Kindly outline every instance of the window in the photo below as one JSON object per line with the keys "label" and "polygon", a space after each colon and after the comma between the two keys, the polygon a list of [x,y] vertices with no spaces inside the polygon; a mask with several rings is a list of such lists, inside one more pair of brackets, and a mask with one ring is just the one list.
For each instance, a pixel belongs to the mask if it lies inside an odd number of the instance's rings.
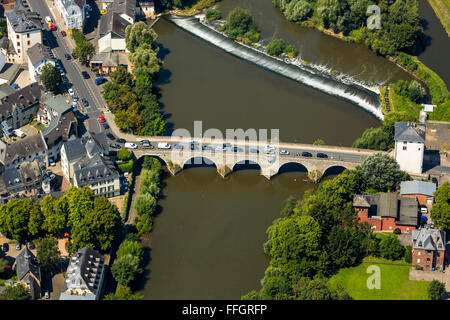
{"label": "window", "polygon": [[30,34],[28,32],[27,37],[28,38],[30,38]]}
{"label": "window", "polygon": [[420,250],[418,253],[418,256],[422,255],[421,254]]}
{"label": "window", "polygon": [[[19,39],[19,35],[16,35],[16,38]],[[18,44],[19,44],[19,43],[18,42]]]}
{"label": "window", "polygon": [[431,255],[431,251],[429,250],[427,250],[427,255],[430,256]]}
{"label": "window", "polygon": [[21,52],[19,48],[18,51],[19,54]]}
{"label": "window", "polygon": [[30,45],[30,41],[27,41],[27,45]]}
{"label": "window", "polygon": [[403,150],[407,150],[407,147],[405,146],[403,146]]}
{"label": "window", "polygon": [[417,259],[417,263],[420,263],[420,259]]}
{"label": "window", "polygon": [[403,144],[407,144],[407,141],[403,141]]}

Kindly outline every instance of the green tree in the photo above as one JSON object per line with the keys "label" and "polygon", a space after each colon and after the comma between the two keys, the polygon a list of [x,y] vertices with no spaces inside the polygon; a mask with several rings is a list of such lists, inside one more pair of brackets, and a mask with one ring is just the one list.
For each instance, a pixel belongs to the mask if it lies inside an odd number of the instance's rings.
{"label": "green tree", "polygon": [[437,280],[432,280],[428,288],[428,293],[431,300],[441,300],[446,292],[445,285],[446,284]]}
{"label": "green tree", "polygon": [[65,197],[67,201],[68,211],[67,227],[72,228],[77,224],[93,209],[93,203],[95,195],[92,189],[86,186],[81,188],[72,187],[65,192]]}
{"label": "green tree", "polygon": [[111,271],[114,278],[120,285],[127,286],[143,271],[139,266],[140,264],[139,258],[130,254],[126,255],[120,257],[120,258],[116,259],[111,268]]}
{"label": "green tree", "polygon": [[412,263],[412,247],[413,246],[409,245],[405,247],[405,253],[404,258],[406,263]]}
{"label": "green tree", "polygon": [[141,193],[136,197],[135,202],[135,209],[138,214],[141,215],[145,213],[151,215],[154,213],[156,206],[156,200],[151,194],[147,193]]}
{"label": "green tree", "polygon": [[436,225],[440,228],[447,231],[450,230],[450,186],[448,182],[443,183],[434,193],[435,197],[435,202],[431,210],[430,214],[431,218]]}
{"label": "green tree", "polygon": [[269,266],[265,273],[265,277],[261,281],[262,288],[259,294],[259,299],[264,300],[284,300],[288,299],[291,295],[291,288],[290,284],[288,280],[284,274],[280,269]]}
{"label": "green tree", "polygon": [[117,157],[119,160],[126,161],[130,160],[132,156],[132,152],[129,150],[125,148],[120,148],[117,153]]}
{"label": "green tree", "polygon": [[0,295],[0,300],[29,300],[31,297],[29,293],[29,290],[22,284],[18,284],[14,286],[7,286],[4,290]]}
{"label": "green tree", "polygon": [[397,236],[393,235],[392,235],[384,237],[381,241],[379,245],[381,257],[391,260],[398,260],[404,257],[405,251],[405,249],[401,244]]}
{"label": "green tree", "polygon": [[140,293],[133,293],[129,287],[127,286],[122,285],[118,284],[117,288],[115,293],[111,293],[105,296],[103,300],[143,300],[143,295]]}
{"label": "green tree", "polygon": [[40,206],[43,217],[42,229],[46,232],[52,234],[57,234],[66,228],[67,218],[67,199],[63,197],[58,200],[50,196],[45,196],[40,202]]}
{"label": "green tree", "polygon": [[259,300],[259,293],[255,290],[253,290],[248,293],[242,296],[241,295],[241,300]]}
{"label": "green tree", "polygon": [[205,16],[209,21],[212,21],[217,20],[221,18],[221,14],[220,11],[212,8],[208,8],[204,10]]}
{"label": "green tree", "polygon": [[56,269],[60,253],[58,246],[58,241],[55,237],[48,236],[47,237],[39,239],[36,244],[36,248],[37,256],[38,261],[41,266],[52,272],[56,271]]}
{"label": "green tree", "polygon": [[249,33],[258,33],[258,28],[256,24],[251,16],[248,11],[238,7],[234,8],[228,15],[227,20],[224,26],[224,31],[229,38],[235,39],[239,37],[243,37]]}
{"label": "green tree", "polygon": [[2,279],[6,279],[10,278],[11,270],[11,266],[9,262],[9,261],[4,258],[0,258],[0,278]]}
{"label": "green tree", "polygon": [[408,86],[408,95],[409,99],[417,103],[426,95],[426,91],[425,90],[419,82],[415,80],[414,80],[410,82]]}
{"label": "green tree", "polygon": [[157,38],[156,32],[148,25],[144,21],[140,21],[126,27],[125,31],[125,35],[126,47],[131,53],[135,52],[137,48],[145,44],[155,49],[156,47],[154,44]]}
{"label": "green tree", "polygon": [[89,59],[91,55],[95,52],[95,50],[93,46],[89,41],[86,40],[79,43],[77,43],[75,48],[73,51],[74,56],[81,62],[83,62]]}
{"label": "green tree", "polygon": [[288,57],[292,59],[296,57],[298,54],[299,53],[297,48],[292,45],[288,45],[284,50],[284,52]]}
{"label": "green tree", "polygon": [[320,246],[321,230],[319,225],[311,216],[295,216],[279,222],[273,229],[271,236],[272,246],[270,251],[271,261],[271,265],[282,270],[288,278],[293,278],[310,275],[314,273],[314,261],[318,259],[320,254]]}
{"label": "green tree", "polygon": [[143,250],[141,246],[139,241],[128,240],[124,240],[120,245],[118,250],[116,254],[119,259],[124,256],[130,254],[136,257],[141,261],[142,261],[143,257]]}
{"label": "green tree", "polygon": [[153,76],[159,72],[162,61],[157,57],[157,53],[153,50],[152,50],[147,46],[144,45],[137,48],[134,52],[129,55],[130,62],[134,65],[133,72],[134,76],[138,76],[141,74],[149,74]]}
{"label": "green tree", "polygon": [[289,21],[297,22],[298,21],[302,21],[309,17],[312,12],[312,7],[310,3],[308,1],[304,0],[300,0],[298,1],[292,1],[288,3],[283,11],[286,17]]}
{"label": "green tree", "polygon": [[119,236],[123,226],[123,222],[117,207],[112,205],[109,200],[103,197],[97,197],[94,201],[94,205],[92,210],[86,213],[84,217],[80,221],[76,223],[72,229],[72,241],[69,247],[69,251],[72,253],[86,246],[91,247],[96,250],[105,251],[109,250],[112,244],[115,240]]}
{"label": "green tree", "polygon": [[284,41],[281,39],[274,39],[274,40],[270,42],[270,43],[267,47],[267,51],[270,55],[277,56],[281,55],[284,51],[286,49],[286,45]]}
{"label": "green tree", "polygon": [[313,143],[313,145],[325,145],[325,144],[324,140],[320,139],[316,139]]}
{"label": "green tree", "polygon": [[153,222],[152,218],[149,214],[145,213],[135,218],[135,224],[139,235],[149,234],[152,228]]}
{"label": "green tree", "polygon": [[369,188],[384,192],[390,190],[397,190],[401,181],[408,180],[409,176],[404,172],[398,169],[398,165],[396,161],[387,154],[377,153],[376,154],[368,156],[363,163],[361,167],[361,173],[365,188]]}
{"label": "green tree", "polygon": [[6,236],[7,238],[11,238],[16,240],[21,241],[27,238],[28,232],[28,225],[30,214],[28,210],[32,205],[32,199],[26,199],[22,200],[18,199],[12,199],[5,204],[0,207],[0,232]]}
{"label": "green tree", "polygon": [[314,279],[312,280],[303,276],[293,287],[293,291],[295,296],[300,300],[331,300],[332,296],[330,291],[327,286],[325,281],[322,279]]}
{"label": "green tree", "polygon": [[49,63],[48,63],[43,66],[39,79],[42,84],[46,90],[55,93],[58,91],[60,86],[62,82],[62,78],[60,72],[53,64]]}

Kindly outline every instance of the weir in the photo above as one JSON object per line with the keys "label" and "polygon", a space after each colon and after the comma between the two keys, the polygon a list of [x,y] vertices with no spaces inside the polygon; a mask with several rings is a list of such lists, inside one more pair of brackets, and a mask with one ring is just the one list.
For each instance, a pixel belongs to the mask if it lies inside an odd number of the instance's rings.
{"label": "weir", "polygon": [[202,24],[197,17],[189,17],[167,16],[168,20],[184,30],[225,51],[235,56],[278,74],[330,95],[346,100],[363,108],[383,121],[384,116],[381,111],[381,106],[378,94],[365,88],[357,83],[345,83],[333,78],[329,75],[313,68],[303,65],[295,65],[272,57],[255,49],[246,46],[228,38],[219,32]]}

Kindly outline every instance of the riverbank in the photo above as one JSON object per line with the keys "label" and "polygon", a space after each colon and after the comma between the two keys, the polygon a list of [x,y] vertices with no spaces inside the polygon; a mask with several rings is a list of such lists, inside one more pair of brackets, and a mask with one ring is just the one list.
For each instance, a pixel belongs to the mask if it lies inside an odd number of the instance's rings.
{"label": "riverbank", "polygon": [[436,15],[439,19],[442,25],[446,31],[449,37],[450,37],[450,0],[428,0],[429,5],[430,4],[434,11]]}
{"label": "riverbank", "polygon": [[196,15],[202,12],[203,10],[212,6],[220,0],[200,0],[191,7],[190,8],[178,9],[171,10],[167,13],[174,15],[184,16],[187,17]]}

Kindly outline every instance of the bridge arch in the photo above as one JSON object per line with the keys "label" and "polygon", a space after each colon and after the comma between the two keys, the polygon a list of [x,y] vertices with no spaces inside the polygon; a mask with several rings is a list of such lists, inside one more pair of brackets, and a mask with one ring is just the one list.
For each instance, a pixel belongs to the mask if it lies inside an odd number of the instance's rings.
{"label": "bridge arch", "polygon": [[158,155],[146,154],[142,154],[137,160],[142,163],[143,163],[145,157],[149,157],[154,158],[159,161],[162,165],[168,167],[168,163],[165,158]]}
{"label": "bridge arch", "polygon": [[245,170],[259,170],[260,173],[262,169],[260,164],[258,162],[251,160],[247,159],[243,159],[234,163],[232,166],[230,166],[232,172],[240,171]]}
{"label": "bridge arch", "polygon": [[287,172],[304,172],[308,173],[309,171],[308,167],[305,165],[299,162],[293,161],[288,161],[290,162],[283,163],[279,168],[277,174],[281,174]]}
{"label": "bridge arch", "polygon": [[183,164],[182,169],[186,169],[194,167],[218,167],[216,163],[212,160],[209,158],[205,156],[192,156],[185,160]]}
{"label": "bridge arch", "polygon": [[335,175],[339,174],[346,170],[346,169],[350,169],[345,166],[341,165],[332,165],[328,167],[323,171],[323,173],[322,178],[326,176]]}

